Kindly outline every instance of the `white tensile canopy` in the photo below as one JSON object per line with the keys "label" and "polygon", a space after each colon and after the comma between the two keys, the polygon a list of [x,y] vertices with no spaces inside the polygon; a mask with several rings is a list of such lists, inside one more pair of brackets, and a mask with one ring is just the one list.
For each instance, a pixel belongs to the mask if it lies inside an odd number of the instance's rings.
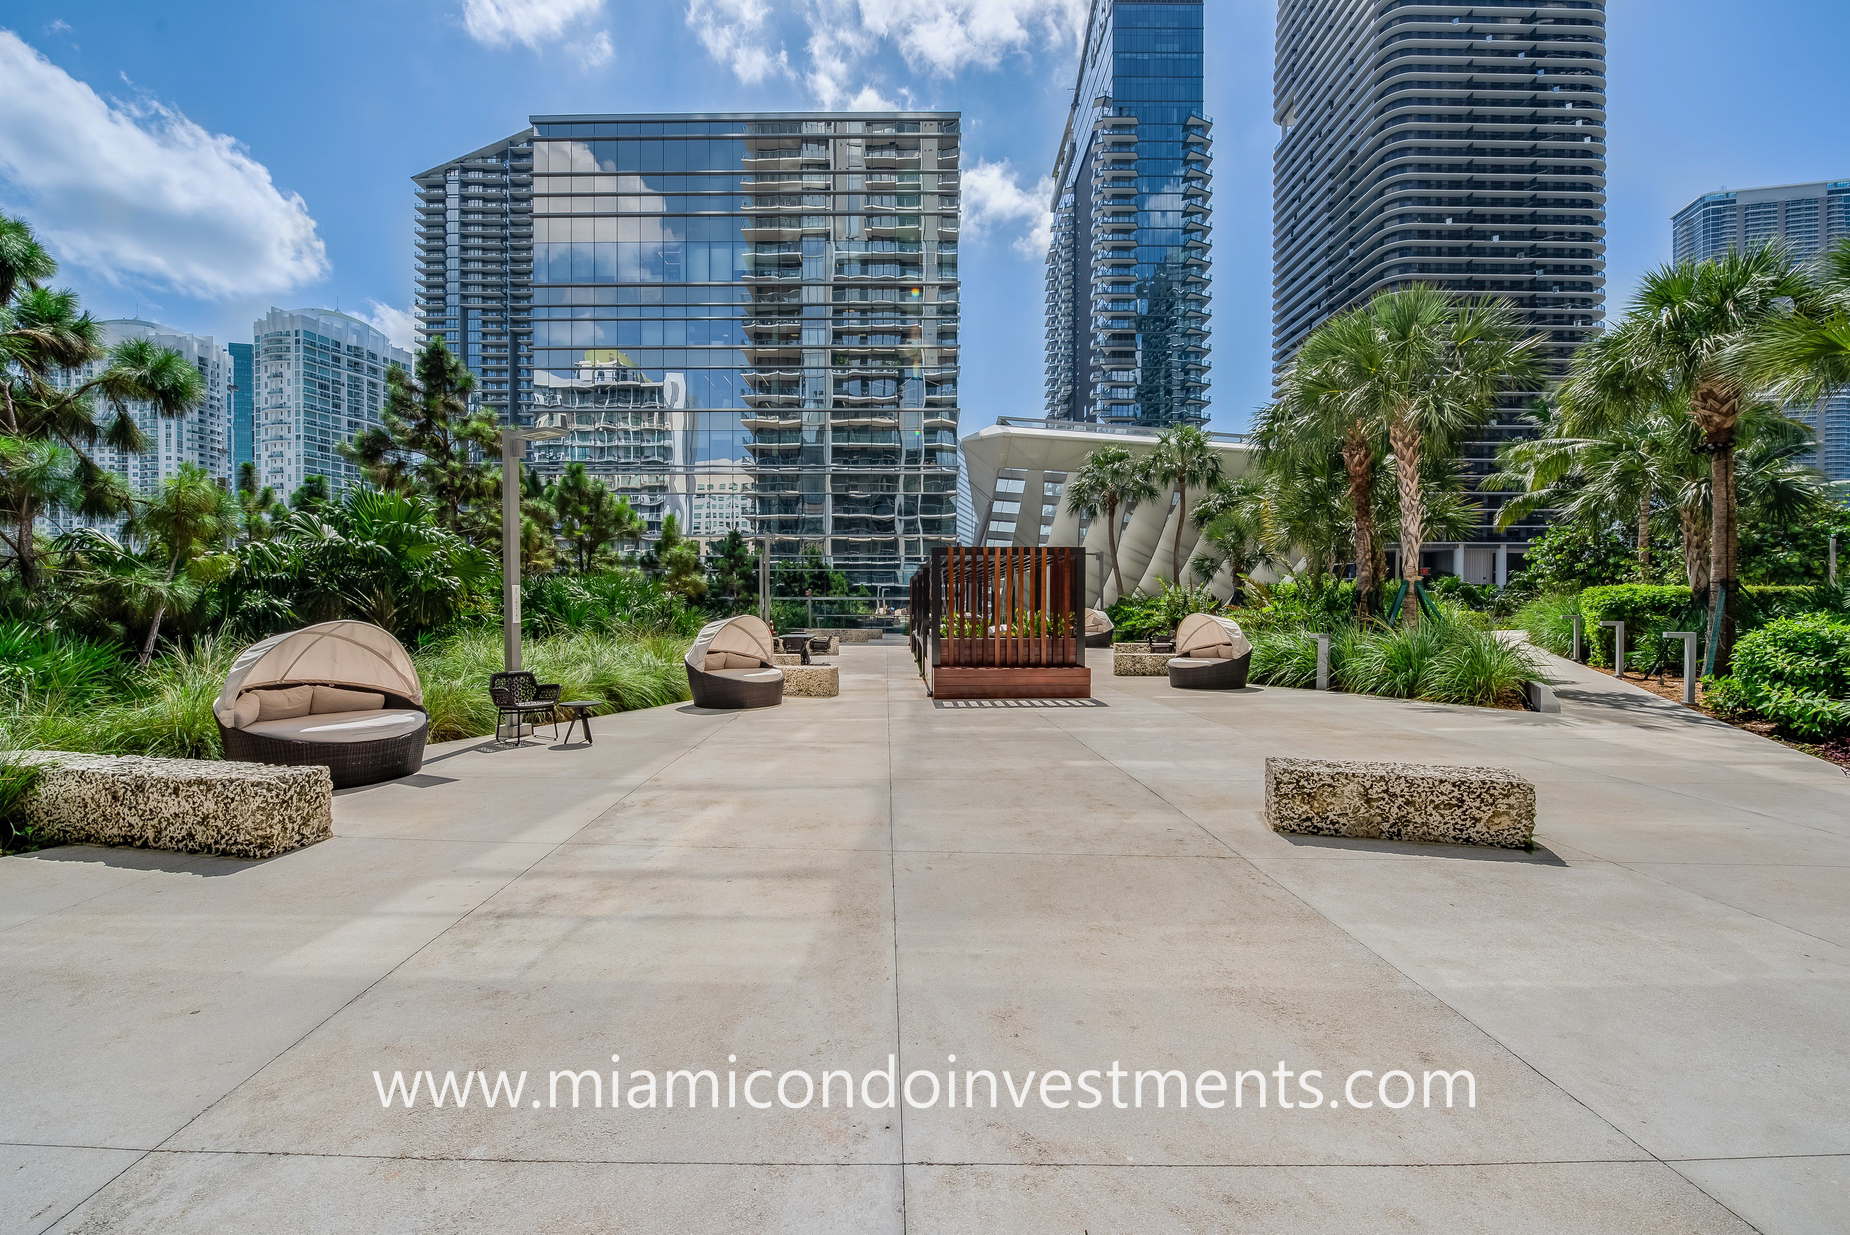
{"label": "white tensile canopy", "polygon": [[773,634],[770,627],[757,616],[742,615],[708,623],[701,630],[685,657],[685,663],[697,669],[704,669],[707,654],[728,653],[737,656],[755,658],[761,665],[775,665]]}
{"label": "white tensile canopy", "polygon": [[1251,645],[1236,622],[1228,618],[1201,613],[1186,616],[1177,629],[1176,654],[1180,657],[1238,659],[1252,651]]}
{"label": "white tensile canopy", "polygon": [[1105,611],[1099,609],[1089,608],[1084,611],[1084,622],[1085,634],[1096,635],[1111,632],[1114,628],[1114,624]]}
{"label": "white tensile canopy", "polygon": [[213,709],[221,722],[231,726],[238,695],[253,688],[287,684],[319,684],[390,693],[422,706],[421,682],[408,655],[392,633],[369,623],[342,620],[314,625],[255,643],[238,655]]}

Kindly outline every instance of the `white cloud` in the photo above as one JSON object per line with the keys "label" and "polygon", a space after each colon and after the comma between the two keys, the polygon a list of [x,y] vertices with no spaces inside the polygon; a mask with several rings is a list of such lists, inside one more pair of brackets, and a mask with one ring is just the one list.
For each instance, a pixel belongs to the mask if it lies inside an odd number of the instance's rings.
{"label": "white cloud", "polygon": [[608,31],[599,30],[579,45],[576,50],[576,55],[581,66],[587,69],[595,68],[607,63],[614,57],[614,47]]}
{"label": "white cloud", "polygon": [[[1086,0],[783,0],[782,12],[800,14],[808,33],[802,42],[806,61],[797,72],[821,106],[839,107],[859,97],[884,97],[867,81],[865,63],[887,47],[897,52],[911,70],[947,78],[970,66],[993,68],[1007,55],[1041,46],[1075,46],[1083,30]],[[789,60],[769,0],[688,0],[687,20],[711,55],[749,84],[789,70]]]}
{"label": "white cloud", "polygon": [[1027,256],[1038,257],[1045,255],[1051,236],[1051,214],[1049,208],[1053,190],[1052,177],[1043,175],[1033,186],[1024,187],[1018,180],[1010,162],[1004,161],[980,161],[965,171],[962,178],[965,205],[964,224],[972,235],[981,235],[995,229],[1018,229],[1027,226],[1012,239],[1012,247]]}
{"label": "white cloud", "polygon": [[468,33],[479,42],[492,46],[506,46],[517,43],[536,49],[543,44],[563,38],[569,30],[602,14],[604,0],[465,0],[462,20]]}
{"label": "white cloud", "polygon": [[780,46],[774,50],[768,45],[767,20],[771,11],[765,0],[689,0],[685,21],[712,57],[728,66],[741,82],[754,84],[774,75],[781,76],[788,73],[787,55]]}
{"label": "white cloud", "polygon": [[106,100],[44,58],[9,30],[0,32],[0,190],[29,215],[35,227],[59,255],[113,280],[151,279],[194,294],[219,297],[280,291],[317,279],[329,270],[324,247],[302,197],[276,188],[267,169],[228,136],[209,132],[170,107],[150,100],[124,103]]}
{"label": "white cloud", "polygon": [[368,299],[369,311],[357,315],[387,336],[394,346],[412,351],[416,345],[416,322],[411,310],[394,307],[374,299]]}

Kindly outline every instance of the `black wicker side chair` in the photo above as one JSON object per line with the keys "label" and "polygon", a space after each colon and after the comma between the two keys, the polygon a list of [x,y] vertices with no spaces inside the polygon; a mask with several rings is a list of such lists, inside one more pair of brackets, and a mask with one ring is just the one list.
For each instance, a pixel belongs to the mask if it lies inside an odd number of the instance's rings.
{"label": "black wicker side chair", "polygon": [[540,684],[532,672],[517,671],[492,674],[488,690],[498,710],[496,740],[501,741],[503,726],[512,721],[516,744],[520,744],[520,728],[523,723],[551,723],[555,741],[558,737],[557,722],[557,706],[562,688],[559,684]]}

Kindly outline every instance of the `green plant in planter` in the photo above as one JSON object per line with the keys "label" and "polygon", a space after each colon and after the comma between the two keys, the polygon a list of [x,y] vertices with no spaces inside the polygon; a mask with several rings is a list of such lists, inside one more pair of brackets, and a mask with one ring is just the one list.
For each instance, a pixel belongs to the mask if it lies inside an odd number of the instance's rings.
{"label": "green plant in planter", "polygon": [[25,851],[37,847],[34,830],[24,822],[22,808],[41,778],[42,771],[38,766],[22,763],[11,750],[0,748],[0,854]]}

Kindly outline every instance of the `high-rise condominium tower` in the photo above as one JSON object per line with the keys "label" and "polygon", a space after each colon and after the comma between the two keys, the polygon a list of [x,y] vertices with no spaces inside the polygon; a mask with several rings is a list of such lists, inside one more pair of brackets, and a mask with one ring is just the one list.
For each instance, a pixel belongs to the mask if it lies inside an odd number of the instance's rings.
{"label": "high-rise condominium tower", "polygon": [[[151,403],[131,402],[125,408],[147,442],[146,451],[125,452],[100,439],[86,450],[102,469],[115,472],[135,494],[151,494],[187,464],[201,468],[222,483],[230,483],[232,439],[231,402],[233,371],[232,353],[208,336],[197,336],[138,319],[113,319],[100,322],[103,344],[108,347],[133,339],[146,339],[161,347],[176,350],[200,371],[203,398],[198,406],[181,417],[163,417]],[[94,518],[54,508],[43,517],[44,526],[57,532],[88,526],[116,534],[124,524],[120,516]],[[107,357],[61,373],[58,384],[68,387],[93,379],[109,363]],[[105,400],[97,399],[97,421],[104,424],[113,416]]]}
{"label": "high-rise condominium tower", "polygon": [[[1283,367],[1316,324],[1380,291],[1422,281],[1466,293],[1505,296],[1544,339],[1549,368],[1557,373],[1603,318],[1605,174],[1604,0],[1421,0],[1280,0],[1276,37],[1275,118],[1284,133],[1274,155],[1274,360]],[[1499,581],[1540,523],[1534,519],[1499,535],[1489,525],[1500,495],[1476,494],[1487,509],[1485,525],[1470,544],[1431,547],[1425,565],[1479,582]],[[1507,400],[1495,424],[1464,448],[1473,471],[1486,470],[1499,443],[1527,431],[1520,421],[1537,392],[1520,392]]]}
{"label": "high-rise condominium tower", "polygon": [[569,430],[568,436],[529,447],[535,467],[550,472],[580,461],[644,513],[654,532],[671,512],[688,533],[710,539],[734,528],[771,537],[773,555],[788,559],[813,548],[857,583],[903,583],[932,547],[955,542],[960,117],[954,112],[820,113],[537,116],[517,135],[419,175],[419,316],[425,335],[444,335],[479,377],[485,402],[508,414]]}
{"label": "high-rise condominium tower", "polygon": [[[1732,249],[1745,249],[1777,239],[1795,258],[1811,259],[1850,235],[1850,180],[1833,181],[1714,192],[1697,199],[1672,216],[1674,261],[1706,261]],[[1812,427],[1818,437],[1817,465],[1833,481],[1850,480],[1850,392],[1842,392],[1805,408],[1790,409],[1789,414]]]}
{"label": "high-rise condominium tower", "polygon": [[1047,258],[1047,417],[1152,426],[1203,422],[1207,419],[1210,123],[1203,114],[1203,5],[1201,0],[1093,0],[1072,107],[1056,162],[1053,239]]}
{"label": "high-rise condominium tower", "polygon": [[356,468],[338,454],[335,447],[380,421],[385,398],[385,372],[393,363],[410,369],[413,357],[365,321],[326,309],[273,310],[254,324],[253,451],[261,485],[271,487],[284,500],[311,475],[325,476],[334,494],[363,479]]}

